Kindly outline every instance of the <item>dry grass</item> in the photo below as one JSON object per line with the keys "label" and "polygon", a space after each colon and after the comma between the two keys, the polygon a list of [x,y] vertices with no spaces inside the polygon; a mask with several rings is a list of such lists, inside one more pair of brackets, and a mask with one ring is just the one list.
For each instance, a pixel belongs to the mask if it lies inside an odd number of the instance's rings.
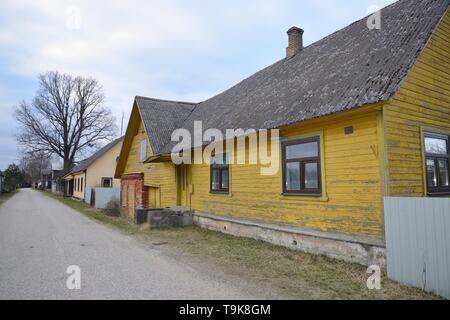
{"label": "dry grass", "polygon": [[401,285],[386,278],[382,278],[382,290],[367,290],[366,281],[369,276],[365,267],[324,257],[291,250],[287,248],[275,246],[261,241],[235,237],[194,227],[180,229],[153,230],[149,231],[152,235],[164,240],[192,254],[219,265],[230,273],[260,282],[268,283],[294,298],[305,299],[409,299],[437,299],[437,297],[417,289]]}
{"label": "dry grass", "polygon": [[162,229],[142,230],[137,226],[120,218],[109,217],[100,211],[92,208],[83,203],[66,198],[50,195],[52,197],[96,220],[113,226],[129,234],[145,235],[151,241],[163,241],[208,263],[213,264],[230,274],[252,280],[257,283],[266,283],[288,296],[298,299],[373,299],[395,300],[416,299],[440,299],[436,296],[417,289],[398,284],[383,277],[381,290],[368,290],[366,286],[367,275],[365,267],[320,256],[300,252],[258,241],[251,239],[235,237],[194,227],[175,229]]}
{"label": "dry grass", "polygon": [[5,202],[17,193],[17,190],[12,192],[6,193],[1,193],[0,196],[0,205]]}

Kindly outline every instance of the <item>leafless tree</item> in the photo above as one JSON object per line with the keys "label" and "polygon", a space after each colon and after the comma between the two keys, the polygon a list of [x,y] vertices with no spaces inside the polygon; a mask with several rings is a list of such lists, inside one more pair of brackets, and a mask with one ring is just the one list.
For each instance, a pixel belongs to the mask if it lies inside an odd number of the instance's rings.
{"label": "leafless tree", "polygon": [[91,78],[75,77],[57,72],[48,72],[39,76],[39,88],[31,103],[23,102],[15,109],[15,116],[20,125],[20,132],[17,136],[18,143],[28,152],[34,153],[39,152],[60,157],[63,161],[65,169],[70,168],[74,163],[79,154],[83,153],[107,140],[112,140],[117,130],[111,111],[104,106],[105,97],[102,88],[96,80]]}
{"label": "leafless tree", "polygon": [[43,170],[50,169],[51,167],[51,159],[46,153],[42,152],[38,152],[34,153],[25,153],[21,158],[19,167],[23,172],[25,181],[31,185],[32,184],[40,179],[42,174]]}

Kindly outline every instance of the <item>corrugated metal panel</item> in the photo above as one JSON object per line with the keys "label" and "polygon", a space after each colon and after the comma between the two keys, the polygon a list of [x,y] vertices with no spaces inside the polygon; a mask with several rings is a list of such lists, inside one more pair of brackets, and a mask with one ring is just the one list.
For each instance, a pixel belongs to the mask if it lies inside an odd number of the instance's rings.
{"label": "corrugated metal panel", "polygon": [[410,285],[450,298],[450,199],[420,198],[403,198],[387,197],[384,202],[385,208],[385,223],[387,258],[387,269],[389,278],[404,284]]}
{"label": "corrugated metal panel", "polygon": [[120,189],[118,188],[95,188],[95,207],[98,209],[106,209],[110,201],[114,201],[114,200],[118,202],[120,201]]}
{"label": "corrugated metal panel", "polygon": [[90,187],[86,187],[85,198],[84,197],[85,203],[90,204],[91,202],[92,188]]}

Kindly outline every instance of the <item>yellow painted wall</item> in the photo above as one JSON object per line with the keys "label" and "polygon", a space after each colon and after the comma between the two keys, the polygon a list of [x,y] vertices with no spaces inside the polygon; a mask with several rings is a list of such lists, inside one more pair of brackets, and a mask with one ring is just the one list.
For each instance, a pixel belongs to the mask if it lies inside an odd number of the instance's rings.
{"label": "yellow painted wall", "polygon": [[422,196],[426,194],[424,174],[424,166],[421,131],[432,131],[450,134],[450,42],[449,38],[450,28],[450,16],[448,12],[435,32],[427,46],[420,55],[415,65],[410,72],[399,91],[394,97],[384,108],[384,115],[386,142],[386,152],[388,167],[386,179],[388,195],[397,196]]}
{"label": "yellow painted wall", "polygon": [[[321,198],[282,195],[282,173],[281,168],[276,176],[261,176],[259,165],[231,165],[231,195],[218,195],[210,194],[210,169],[208,165],[193,165],[191,174],[193,187],[192,206],[196,211],[263,221],[272,222],[336,232],[348,233],[383,238],[383,226],[381,202],[381,187],[377,117],[380,111],[368,109],[337,116],[327,117],[317,121],[312,121],[281,130],[280,134],[285,138],[292,138],[322,132],[323,137],[324,159],[325,195]],[[353,135],[344,135],[345,126],[354,126]]]}
{"label": "yellow painted wall", "polygon": [[[102,187],[102,178],[113,178],[114,176],[115,170],[117,163],[116,159],[118,158],[122,146],[122,142],[118,142],[113,148],[109,150],[87,168],[87,177],[86,186],[91,188]],[[113,179],[113,188],[120,188],[120,179]]]}
{"label": "yellow painted wall", "polygon": [[[188,195],[180,197],[183,205],[189,206],[189,199],[194,210],[218,215],[285,224],[328,231],[383,238],[383,219],[382,198],[384,194],[395,195],[420,196],[424,194],[424,171],[421,142],[421,130],[432,128],[440,132],[450,132],[449,92],[450,86],[449,39],[450,23],[448,14],[421,55],[397,94],[388,102],[298,124],[281,130],[282,137],[289,139],[317,133],[322,136],[324,171],[322,175],[324,186],[324,195],[320,198],[282,195],[282,168],[275,176],[262,176],[258,165],[231,165],[230,170],[230,195],[220,195],[210,194],[210,167],[206,165],[188,165]],[[161,207],[176,205],[177,194],[175,169],[172,163],[139,164],[139,142],[146,134],[141,123],[129,153],[124,174],[144,173],[146,186],[160,187]],[[354,126],[354,134],[344,135],[344,128],[348,126]]]}
{"label": "yellow painted wall", "polygon": [[[123,175],[139,173],[144,173],[144,186],[160,188],[158,201],[161,205],[161,207],[176,206],[176,185],[175,166],[171,163],[157,163],[145,164],[140,162],[140,143],[142,139],[147,139],[146,133],[142,121],[140,121],[137,133],[134,137],[132,142],[130,151],[127,158],[125,170]],[[152,155],[151,147],[149,142],[147,142],[147,150],[148,156]]]}
{"label": "yellow painted wall", "polygon": [[[86,176],[84,172],[73,174],[74,184],[73,196],[80,199],[84,199],[85,191],[85,186]],[[82,185],[82,189],[81,186],[81,179],[83,179]]]}

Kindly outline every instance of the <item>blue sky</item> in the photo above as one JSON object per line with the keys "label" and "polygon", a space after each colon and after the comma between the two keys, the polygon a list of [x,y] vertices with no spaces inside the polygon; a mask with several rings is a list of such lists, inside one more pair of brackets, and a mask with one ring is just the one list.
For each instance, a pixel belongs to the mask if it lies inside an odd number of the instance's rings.
{"label": "blue sky", "polygon": [[383,7],[395,1],[389,0],[245,0],[139,1],[135,0],[127,1],[110,0],[85,1],[45,0],[37,1],[1,0],[0,5],[0,171],[10,163],[17,162],[20,156],[14,137],[17,127],[12,115],[14,107],[22,100],[30,100],[36,91],[38,74],[50,70],[97,78],[103,86],[107,99],[106,103],[113,111],[119,123],[123,111],[127,121],[135,95],[191,101],[201,101],[221,92],[257,71],[284,57],[287,40],[286,32],[293,24],[305,29],[304,40],[306,46],[337,30],[367,15],[369,8],[373,6]]}

